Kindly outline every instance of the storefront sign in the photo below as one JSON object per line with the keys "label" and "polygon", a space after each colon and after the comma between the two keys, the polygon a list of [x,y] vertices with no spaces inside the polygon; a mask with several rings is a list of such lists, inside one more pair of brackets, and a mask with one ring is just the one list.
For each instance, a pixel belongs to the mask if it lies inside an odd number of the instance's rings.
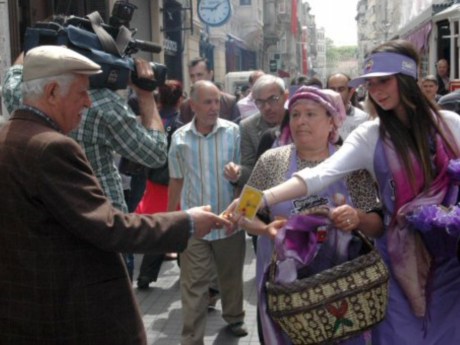
{"label": "storefront sign", "polygon": [[166,37],[163,41],[163,43],[164,53],[173,56],[177,54],[178,50],[178,45],[176,41],[171,40],[167,38]]}

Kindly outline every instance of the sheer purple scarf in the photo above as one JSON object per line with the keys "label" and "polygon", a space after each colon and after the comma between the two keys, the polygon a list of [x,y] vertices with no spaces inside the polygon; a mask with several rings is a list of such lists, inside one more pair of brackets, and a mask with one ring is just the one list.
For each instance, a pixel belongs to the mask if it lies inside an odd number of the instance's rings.
{"label": "sheer purple scarf", "polygon": [[[384,140],[384,150],[395,185],[396,198],[395,203],[395,214],[389,226],[387,234],[388,250],[395,277],[405,294],[415,315],[421,317],[426,316],[427,302],[426,288],[432,264],[432,258],[423,241],[419,232],[411,229],[405,217],[419,206],[429,204],[441,204],[449,190],[450,180],[447,172],[449,160],[454,156],[446,148],[441,137],[438,133],[434,138],[436,149],[434,161],[437,172],[436,178],[427,190],[423,190],[424,177],[420,166],[415,157],[411,156],[412,164],[415,172],[417,193],[413,191],[409,182],[403,165],[391,142]],[[455,146],[452,134],[440,120],[440,125],[447,140]]]}

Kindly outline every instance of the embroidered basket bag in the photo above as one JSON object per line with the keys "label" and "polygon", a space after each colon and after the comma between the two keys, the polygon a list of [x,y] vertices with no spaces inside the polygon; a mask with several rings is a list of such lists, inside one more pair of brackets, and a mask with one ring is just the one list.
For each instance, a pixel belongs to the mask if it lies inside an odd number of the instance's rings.
{"label": "embroidered basket bag", "polygon": [[276,265],[276,254],[273,255],[269,270],[269,277],[266,284],[267,302],[268,310],[274,321],[278,323],[294,344],[325,344],[345,339],[357,335],[379,323],[384,317],[387,308],[389,272],[378,252],[369,241],[360,235],[365,244],[369,249],[367,253],[356,258],[311,276],[288,283],[275,283]]}

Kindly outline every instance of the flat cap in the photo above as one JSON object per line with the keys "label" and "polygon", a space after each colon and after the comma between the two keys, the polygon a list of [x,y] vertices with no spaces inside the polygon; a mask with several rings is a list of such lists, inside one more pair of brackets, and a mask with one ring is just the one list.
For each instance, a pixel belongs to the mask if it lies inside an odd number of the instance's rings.
{"label": "flat cap", "polygon": [[28,51],[24,59],[23,76],[23,81],[27,81],[61,75],[67,73],[72,73],[90,75],[96,74],[101,72],[101,68],[100,66],[84,56],[64,46],[43,45],[34,48]]}

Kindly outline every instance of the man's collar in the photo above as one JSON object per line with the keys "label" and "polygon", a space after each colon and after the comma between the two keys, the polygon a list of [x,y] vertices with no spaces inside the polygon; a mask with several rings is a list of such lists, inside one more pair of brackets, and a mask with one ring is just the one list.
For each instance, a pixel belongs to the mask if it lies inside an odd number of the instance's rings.
{"label": "man's collar", "polygon": [[196,117],[194,116],[191,122],[191,124],[190,128],[193,133],[197,135],[206,136],[208,136],[215,133],[220,129],[218,128],[224,127],[222,120],[219,118],[217,118],[216,122],[213,127],[211,131],[205,135],[197,130],[196,123]]}
{"label": "man's collar", "polygon": [[26,104],[22,104],[18,109],[20,110],[27,111],[32,114],[39,118],[46,121],[52,128],[61,133],[63,133],[60,127],[56,122],[55,120],[51,118],[51,117],[41,110],[34,106],[28,105]]}

